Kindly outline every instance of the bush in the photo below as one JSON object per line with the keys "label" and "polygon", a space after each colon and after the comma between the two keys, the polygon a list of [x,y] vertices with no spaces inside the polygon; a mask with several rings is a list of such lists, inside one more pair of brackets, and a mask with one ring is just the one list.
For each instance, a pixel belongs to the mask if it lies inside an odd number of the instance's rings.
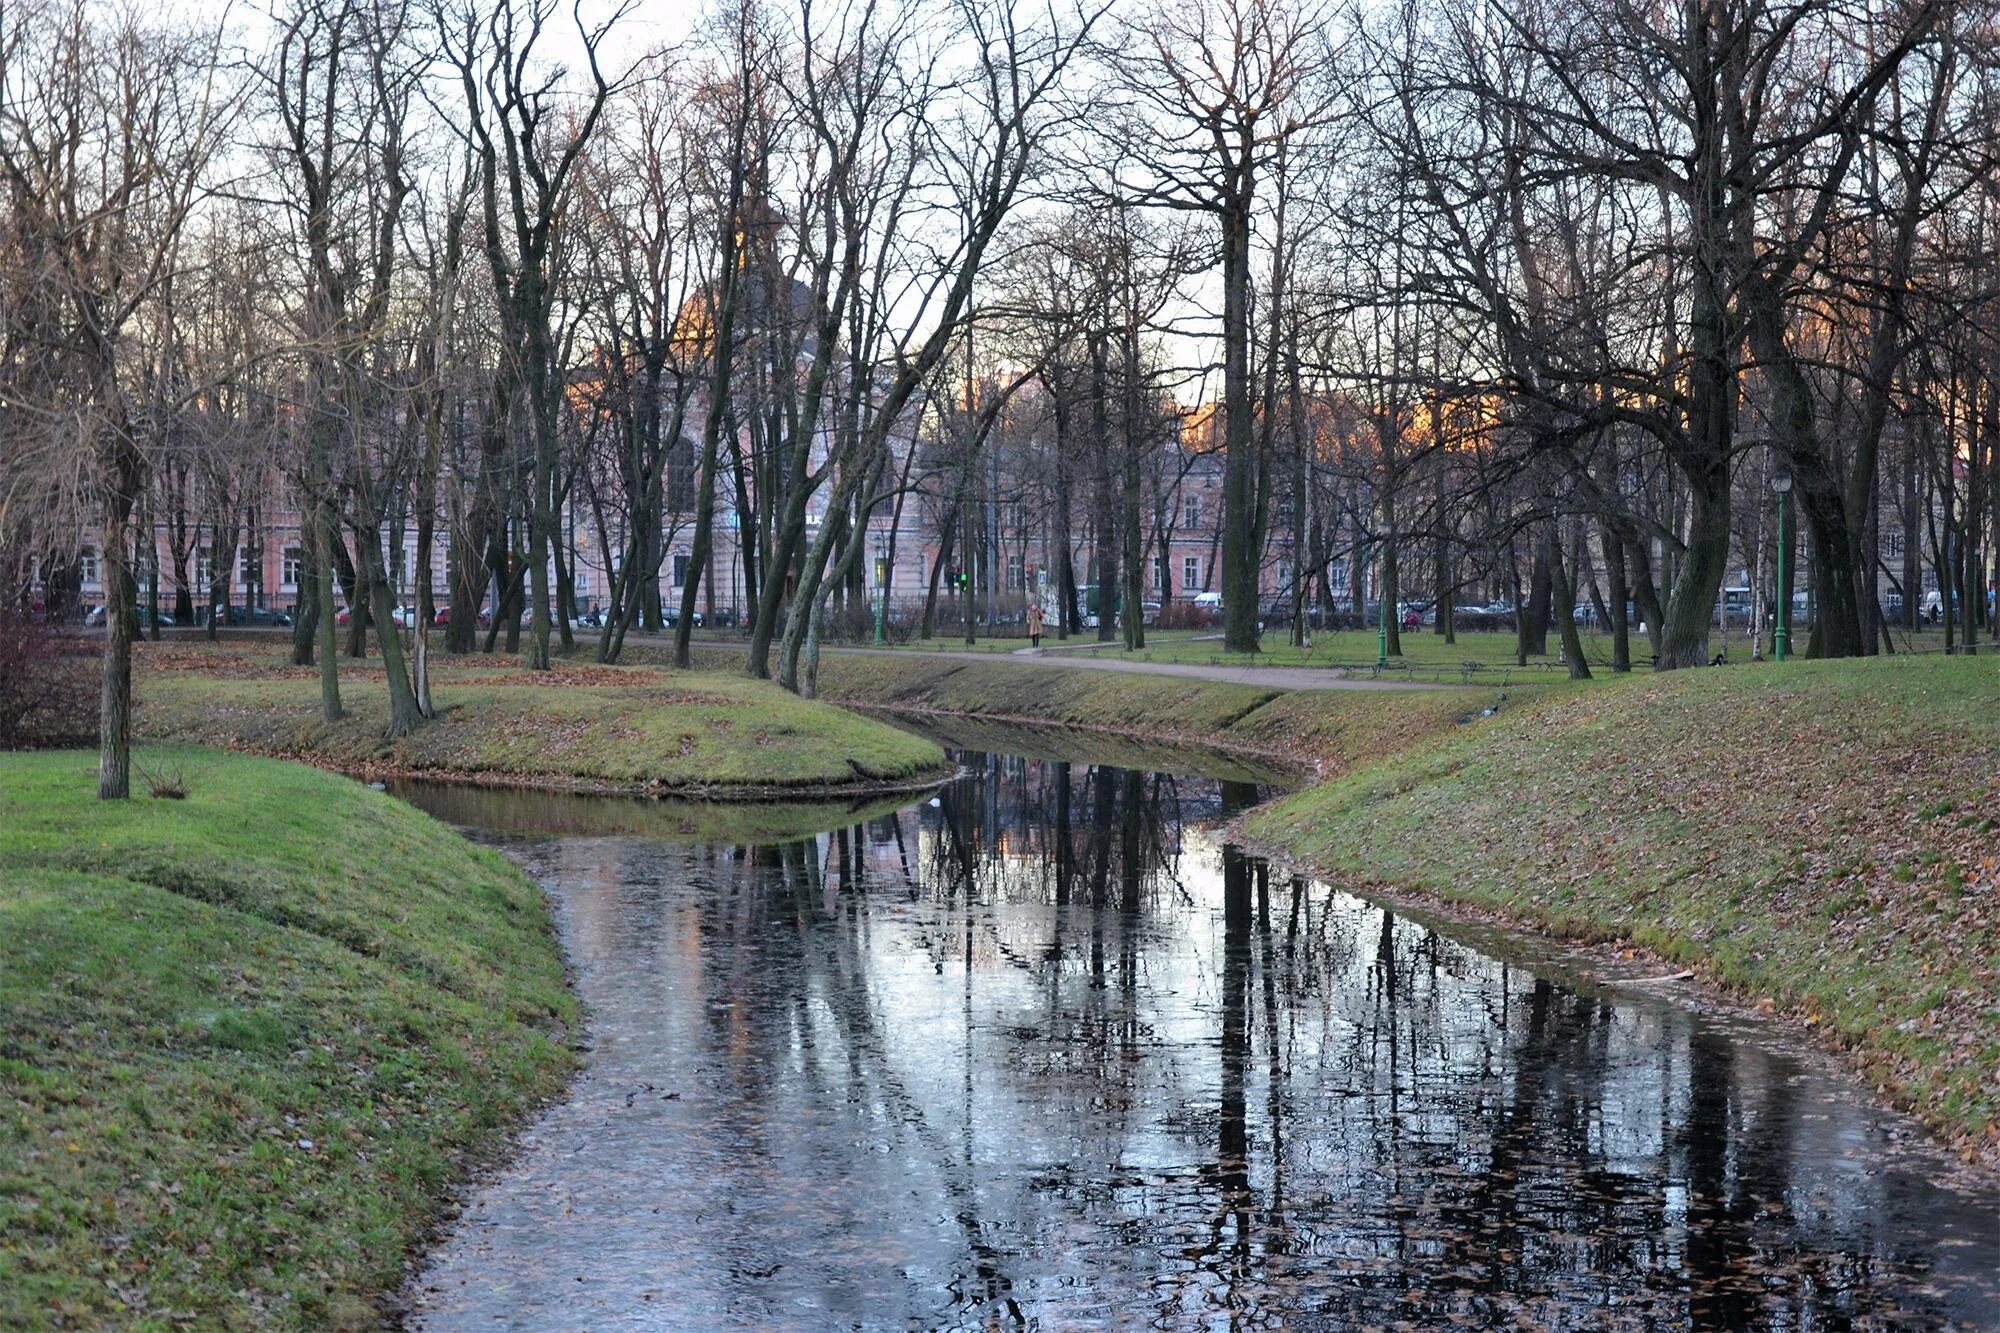
{"label": "bush", "polygon": [[98,678],[91,644],[12,611],[0,612],[0,751],[88,745],[97,738]]}
{"label": "bush", "polygon": [[1214,627],[1219,619],[1211,608],[1195,604],[1191,601],[1172,601],[1162,608],[1152,621],[1153,626],[1160,629],[1206,629]]}

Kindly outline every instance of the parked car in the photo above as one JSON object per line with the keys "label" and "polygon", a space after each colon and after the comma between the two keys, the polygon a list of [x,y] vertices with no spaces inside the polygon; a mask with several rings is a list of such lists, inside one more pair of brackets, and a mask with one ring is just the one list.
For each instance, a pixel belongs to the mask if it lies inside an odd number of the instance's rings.
{"label": "parked car", "polygon": [[602,628],[605,621],[605,615],[602,609],[593,609],[578,615],[576,623],[579,627],[590,628]]}
{"label": "parked car", "polygon": [[[393,623],[399,628],[413,628],[417,622],[417,613],[414,607],[398,606],[391,613]],[[336,625],[345,627],[351,623],[351,608],[343,607],[337,614],[335,618]]]}
{"label": "parked car", "polygon": [[[92,627],[103,627],[106,622],[106,611],[104,605],[98,605],[89,609],[84,615],[82,624]],[[150,627],[153,622],[154,611],[148,606],[142,606],[137,610],[141,627]],[[158,612],[158,624],[165,629],[176,626],[175,618],[168,612]]]}
{"label": "parked car", "polygon": [[[225,609],[222,623],[226,626],[275,627],[289,626],[293,623],[291,615],[287,612],[260,607],[245,608],[231,603]],[[211,608],[204,606],[197,609],[195,620],[196,625],[207,625],[211,617]]]}
{"label": "parked car", "polygon": [[[667,628],[677,628],[680,623],[680,609],[678,604],[671,604],[663,607],[663,622]],[[693,612],[693,626],[698,628],[704,626],[704,617],[702,612],[698,609]]]}

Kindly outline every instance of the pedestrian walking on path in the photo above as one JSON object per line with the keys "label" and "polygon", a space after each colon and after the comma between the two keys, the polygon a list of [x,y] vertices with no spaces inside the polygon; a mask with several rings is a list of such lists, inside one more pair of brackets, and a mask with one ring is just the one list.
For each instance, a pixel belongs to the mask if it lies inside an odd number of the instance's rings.
{"label": "pedestrian walking on path", "polygon": [[1027,609],[1026,617],[1027,631],[1034,649],[1039,649],[1044,623],[1044,613],[1039,603],[1031,603]]}

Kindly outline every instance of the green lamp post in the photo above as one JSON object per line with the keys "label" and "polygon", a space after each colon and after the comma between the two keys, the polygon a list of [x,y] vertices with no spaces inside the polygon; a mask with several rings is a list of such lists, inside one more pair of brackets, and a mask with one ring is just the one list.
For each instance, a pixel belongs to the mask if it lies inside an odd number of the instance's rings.
{"label": "green lamp post", "polygon": [[1383,566],[1378,565],[1378,656],[1377,667],[1378,671],[1387,667],[1387,618],[1391,610],[1386,594],[1387,590],[1379,572]]}
{"label": "green lamp post", "polygon": [[1789,493],[1793,485],[1793,478],[1789,471],[1781,467],[1771,478],[1770,486],[1777,498],[1777,547],[1776,564],[1778,605],[1774,637],[1774,655],[1777,662],[1784,662],[1788,654],[1790,599],[1788,572],[1789,538],[1787,522]]}
{"label": "green lamp post", "polygon": [[878,587],[880,591],[875,610],[873,643],[877,648],[885,645],[886,602],[889,594],[888,563],[886,557],[877,557],[875,562]]}

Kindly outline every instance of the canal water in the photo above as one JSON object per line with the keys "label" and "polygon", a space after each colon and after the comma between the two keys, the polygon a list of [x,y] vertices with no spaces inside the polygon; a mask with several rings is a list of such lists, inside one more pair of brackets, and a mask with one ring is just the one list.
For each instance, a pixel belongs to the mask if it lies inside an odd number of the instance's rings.
{"label": "canal water", "polygon": [[571,1094],[525,1133],[515,1160],[475,1191],[460,1222],[411,1289],[413,1324],[434,1329],[1159,1327],[2000,1327],[2000,1193],[1956,1168],[1837,1075],[1755,1022],[1683,1008],[1644,984],[1599,990],[1508,946],[1478,948],[1328,886],[1289,878],[1217,841],[1220,822],[1263,794],[1255,783],[1107,766],[1039,740],[1008,753],[962,753],[963,775],[936,795],[868,808],[777,807],[741,812],[449,788],[406,788],[407,798],[501,846],[551,893],[589,1017],[591,1048]]}

